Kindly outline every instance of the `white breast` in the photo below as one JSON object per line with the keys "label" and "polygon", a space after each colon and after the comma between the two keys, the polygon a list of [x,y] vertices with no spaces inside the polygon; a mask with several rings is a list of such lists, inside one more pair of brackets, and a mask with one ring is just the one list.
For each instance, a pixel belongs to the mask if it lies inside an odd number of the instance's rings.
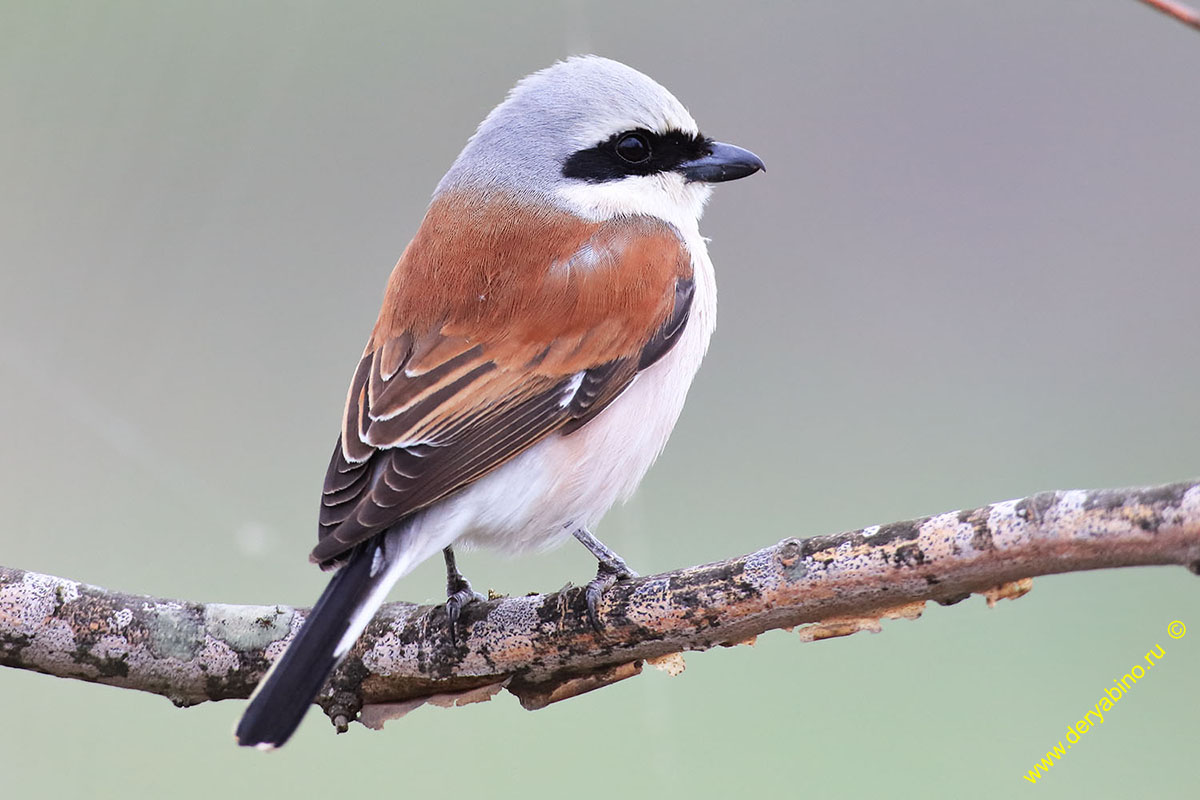
{"label": "white breast", "polygon": [[638,375],[628,389],[592,420],[570,435],[552,435],[494,472],[420,515],[408,532],[406,546],[430,555],[450,544],[476,545],[512,552],[548,547],[569,536],[577,527],[592,528],[615,502],[625,500],[632,494],[665,445],[681,411],[691,383],[706,350],[715,324],[716,291],[713,270],[703,241],[694,226],[684,235],[693,259],[695,290],[688,323],[675,346],[659,361]]}
{"label": "white breast", "polygon": [[599,184],[567,184],[557,189],[557,200],[581,218],[599,221],[627,215],[648,215],[662,219],[678,230],[692,258],[695,288],[688,322],[678,342],[662,359],[638,375],[625,392],[580,429],[568,435],[553,434],[483,478],[413,517],[409,525],[392,534],[405,540],[395,549],[414,565],[450,544],[478,545],[513,552],[546,547],[558,543],[580,527],[592,529],[615,502],[628,499],[661,452],[677,420],[715,326],[716,297],[715,276],[697,224],[712,188],[708,184],[687,182],[679,173],[667,172]]}

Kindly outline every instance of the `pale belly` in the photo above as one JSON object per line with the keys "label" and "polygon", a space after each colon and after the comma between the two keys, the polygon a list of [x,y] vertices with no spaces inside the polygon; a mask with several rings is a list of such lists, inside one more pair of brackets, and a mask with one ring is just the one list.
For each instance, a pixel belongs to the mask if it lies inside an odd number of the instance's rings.
{"label": "pale belly", "polygon": [[412,554],[418,559],[448,545],[477,546],[514,553],[553,546],[581,527],[592,529],[613,504],[630,497],[665,445],[681,411],[691,383],[706,350],[715,323],[715,291],[711,265],[706,260],[696,266],[696,290],[689,322],[676,346],[658,362],[638,375],[629,388],[591,421],[570,435],[552,435],[459,493],[421,513],[408,532],[406,547],[426,552]]}

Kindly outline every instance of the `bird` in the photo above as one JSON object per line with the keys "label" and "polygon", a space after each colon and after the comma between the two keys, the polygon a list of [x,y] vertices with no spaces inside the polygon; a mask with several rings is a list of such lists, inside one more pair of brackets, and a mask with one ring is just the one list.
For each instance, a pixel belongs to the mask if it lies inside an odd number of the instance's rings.
{"label": "bird", "polygon": [[325,477],[313,563],[336,571],[293,640],[257,687],[234,733],[238,744],[268,750],[283,746],[400,577],[441,551],[447,570],[446,616],[452,638],[463,606],[479,598],[457,568],[453,547],[484,547],[517,554],[576,538],[598,559],[597,575],[586,588],[588,622],[599,629],[598,604],[604,590],[635,573],[591,533],[610,506],[629,497],[666,444],[715,328],[715,273],[697,224],[714,185],[766,169],[751,151],[707,138],[678,99],[652,78],[618,61],[590,55],[567,58],[522,79],[484,119],[436,187],[423,220],[389,277],[378,318],[350,383],[339,436]]}

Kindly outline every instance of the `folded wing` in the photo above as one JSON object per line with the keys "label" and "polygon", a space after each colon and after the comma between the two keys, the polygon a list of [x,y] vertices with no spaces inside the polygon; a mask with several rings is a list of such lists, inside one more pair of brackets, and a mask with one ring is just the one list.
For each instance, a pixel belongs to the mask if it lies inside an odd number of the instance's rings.
{"label": "folded wing", "polygon": [[[563,213],[560,218],[494,212],[488,207],[470,207],[446,197],[436,202],[393,273],[381,317],[350,385],[341,434],[325,479],[318,544],[310,557],[321,564],[334,563],[355,545],[490,472],[549,435],[566,435],[583,425],[628,387],[633,378],[668,352],[687,323],[693,288],[691,258],[674,229],[657,219],[634,217],[593,224]],[[466,213],[472,224],[460,224]]]}

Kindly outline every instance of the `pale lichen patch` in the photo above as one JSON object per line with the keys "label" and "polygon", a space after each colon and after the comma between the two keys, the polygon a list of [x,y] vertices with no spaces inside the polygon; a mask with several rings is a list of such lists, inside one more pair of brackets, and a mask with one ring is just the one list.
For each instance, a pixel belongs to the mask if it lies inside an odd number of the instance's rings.
{"label": "pale lichen patch", "polygon": [[113,634],[107,634],[99,638],[91,650],[93,656],[100,658],[117,659],[125,657],[131,650],[128,640],[123,636]]}
{"label": "pale lichen patch", "polygon": [[56,594],[59,601],[64,604],[70,603],[78,600],[81,595],[80,586],[79,582],[64,579],[60,579],[56,588]]}
{"label": "pale lichen patch", "polygon": [[1191,487],[1185,491],[1182,497],[1179,508],[1181,512],[1191,518],[1198,512],[1200,512],[1200,485],[1196,485]]}
{"label": "pale lichen patch", "polygon": [[150,647],[156,654],[188,662],[196,655],[202,640],[203,626],[199,614],[178,602],[154,603],[154,612],[150,617]]}
{"label": "pale lichen patch", "polygon": [[241,660],[238,652],[224,642],[210,636],[205,638],[204,645],[198,653],[200,662],[203,666],[206,673],[211,676],[224,676],[235,672],[240,668]]}
{"label": "pale lichen patch", "polygon": [[1091,529],[1092,525],[1085,515],[1088,493],[1082,490],[1068,490],[1059,493],[1055,502],[1048,510],[1043,523],[1044,529],[1066,538],[1090,538],[1093,532]]}
{"label": "pale lichen patch", "polygon": [[471,649],[462,660],[464,671],[468,674],[486,673],[491,666],[503,669],[503,665],[532,658],[535,654],[534,640],[537,635],[551,632],[552,625],[543,621],[539,614],[542,604],[542,597],[530,597],[508,598],[500,601],[485,618],[474,622],[472,626],[473,637],[479,642],[479,647]]}
{"label": "pale lichen patch", "polygon": [[394,632],[400,628],[389,628],[387,632],[376,639],[370,650],[363,654],[362,659],[363,666],[374,674],[386,677],[392,674],[390,666],[400,663],[414,663],[417,659],[419,644],[415,642],[405,642]]}
{"label": "pale lichen patch", "polygon": [[57,604],[55,591],[60,587],[72,583],[48,576],[26,572],[19,582],[0,584],[0,620],[6,628],[11,628],[20,633],[36,632],[48,617],[53,616]]}
{"label": "pale lichen patch", "polygon": [[920,540],[924,552],[930,559],[948,558],[957,553],[983,549],[984,538],[977,527],[970,522],[963,521],[961,512],[954,511],[931,517],[920,525]]}
{"label": "pale lichen patch", "polygon": [[988,511],[987,522],[987,528],[991,535],[990,540],[994,542],[1002,543],[1005,548],[1009,548],[1029,542],[1033,531],[1027,521],[1018,510],[1019,500],[1009,500],[991,504]]}
{"label": "pale lichen patch", "polygon": [[265,650],[271,643],[286,637],[291,629],[292,618],[295,613],[292,609],[281,606],[241,606],[213,603],[205,606],[204,627],[207,634],[229,644],[236,650]]}
{"label": "pale lichen patch", "polygon": [[671,590],[671,584],[668,578],[645,580],[629,595],[626,615],[630,623],[653,631],[666,632],[677,629],[679,622],[687,617],[688,609],[674,606],[673,600],[675,595]]}
{"label": "pale lichen patch", "polygon": [[77,641],[74,629],[68,622],[61,620],[50,620],[43,625],[26,652],[26,657],[33,663],[51,663],[58,659],[60,654],[74,652],[77,647]]}

